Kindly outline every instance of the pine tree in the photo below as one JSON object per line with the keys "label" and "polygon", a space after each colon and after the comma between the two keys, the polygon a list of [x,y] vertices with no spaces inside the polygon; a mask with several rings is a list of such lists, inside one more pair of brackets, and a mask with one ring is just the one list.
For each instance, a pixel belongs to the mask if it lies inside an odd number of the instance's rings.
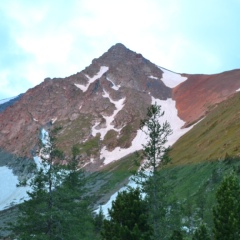
{"label": "pine tree", "polygon": [[59,164],[63,155],[60,150],[56,150],[53,140],[50,138],[40,151],[42,161],[34,177],[30,182],[31,189],[28,193],[29,199],[19,206],[19,215],[16,223],[10,225],[10,229],[17,238],[21,240],[36,239],[48,239],[55,240],[64,239],[68,240],[86,239],[88,233],[93,232],[93,228],[91,214],[87,203],[82,196],[84,192],[84,172],[77,172],[77,165],[74,159],[67,167]]}
{"label": "pine tree", "polygon": [[153,239],[163,239],[169,231],[168,227],[170,226],[169,222],[170,218],[170,201],[168,197],[170,193],[171,189],[168,185],[166,177],[161,176],[158,170],[160,168],[169,162],[171,160],[168,156],[169,148],[166,148],[165,144],[167,143],[167,137],[172,134],[172,131],[169,123],[166,121],[161,124],[160,121],[165,112],[161,111],[161,106],[157,106],[156,104],[149,107],[147,113],[147,118],[141,121],[141,125],[140,129],[147,135],[148,139],[147,143],[143,146],[143,150],[146,160],[140,168],[140,170],[137,175],[137,180],[142,178],[145,180],[141,182],[143,187],[143,191],[147,194],[148,205],[149,211],[149,221],[153,228],[154,233],[153,235]]}
{"label": "pine tree", "polygon": [[95,231],[97,235],[100,234],[101,230],[102,232],[103,224],[105,218],[101,205],[100,208],[98,215],[97,213],[95,217],[94,216],[94,221]]}
{"label": "pine tree", "polygon": [[214,235],[214,239],[219,240],[217,239],[226,240],[233,240],[240,239],[240,187],[238,178],[235,174],[231,173],[229,176],[225,177],[220,186],[216,194],[216,198],[217,202],[215,207],[213,208],[214,222],[214,230],[213,228]]}
{"label": "pine tree", "polygon": [[108,210],[110,219],[108,220],[104,220],[102,235],[104,240],[124,240],[128,239],[135,240],[149,240],[151,235],[151,228],[148,224],[148,220],[147,203],[144,199],[142,199],[141,193],[139,188],[136,189],[130,188],[129,189],[118,193],[116,200],[112,204],[112,208]]}
{"label": "pine tree", "polygon": [[155,105],[151,105],[147,110],[147,118],[141,121],[140,129],[145,132],[148,137],[147,144],[143,145],[143,149],[145,156],[147,160],[142,167],[144,171],[147,169],[151,171],[153,175],[157,172],[157,167],[167,164],[171,160],[168,156],[169,148],[166,148],[165,144],[167,143],[167,138],[172,134],[172,130],[170,124],[166,121],[161,124],[160,121],[164,114],[164,111],[161,111],[161,106],[156,105],[156,102]]}
{"label": "pine tree", "polygon": [[198,229],[194,232],[192,240],[210,240],[210,237],[208,233],[207,228],[205,224],[201,223]]}

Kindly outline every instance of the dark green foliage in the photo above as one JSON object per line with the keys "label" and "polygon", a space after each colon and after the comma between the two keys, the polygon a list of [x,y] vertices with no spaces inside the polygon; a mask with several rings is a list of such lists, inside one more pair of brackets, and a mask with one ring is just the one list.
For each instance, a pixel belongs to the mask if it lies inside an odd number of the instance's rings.
{"label": "dark green foliage", "polygon": [[100,206],[100,208],[99,213],[94,216],[94,224],[96,236],[100,238],[101,236],[101,232],[103,228],[103,222],[105,218],[105,217],[102,210],[102,206]]}
{"label": "dark green foliage", "polygon": [[77,163],[74,158],[70,164],[64,167],[58,164],[60,155],[53,148],[54,144],[50,138],[50,143],[46,144],[41,151],[42,163],[34,177],[29,184],[32,190],[28,192],[29,199],[19,206],[19,215],[16,223],[10,225],[10,228],[14,236],[21,240],[36,239],[46,239],[57,240],[64,239],[69,240],[88,239],[89,235],[93,237],[93,226],[91,213],[88,207],[88,202],[82,197],[85,191],[84,186],[84,172],[77,171]]}
{"label": "dark green foliage", "polygon": [[100,208],[99,212],[94,218],[94,222],[95,230],[96,234],[100,234],[101,231],[103,227],[103,223],[105,218],[102,210],[102,209],[101,205]]}
{"label": "dark green foliage", "polygon": [[[146,198],[148,202],[149,220],[149,224],[154,227],[154,232],[153,239],[168,239],[172,231],[180,228],[181,222],[181,210],[182,212],[181,206],[173,196],[174,196],[171,190],[171,185],[169,185],[168,180],[165,176],[163,176],[157,171],[154,176],[149,177],[143,185],[143,190],[146,194]],[[158,186],[155,189],[154,185]]]}
{"label": "dark green foliage", "polygon": [[161,112],[161,106],[157,106],[155,102],[155,105],[151,105],[148,109],[147,116],[147,118],[141,121],[141,125],[140,129],[144,132],[146,133],[149,138],[147,143],[143,147],[143,152],[147,159],[147,162],[143,165],[144,170],[148,168],[152,168],[152,172],[154,173],[156,172],[159,165],[163,165],[169,162],[170,160],[168,156],[169,149],[164,146],[167,141],[167,137],[172,134],[172,130],[169,123],[166,120],[164,123],[160,124],[159,122],[160,118],[164,115],[164,112]]}
{"label": "dark green foliage", "polygon": [[192,240],[210,240],[210,237],[208,233],[206,225],[202,223],[199,227],[194,233]]}
{"label": "dark green foliage", "polygon": [[80,150],[78,146],[76,145],[75,144],[72,148],[72,154],[74,158],[78,155],[80,154]]}
{"label": "dark green foliage", "polygon": [[119,193],[115,201],[113,201],[111,210],[109,208],[109,214],[110,220],[104,220],[102,235],[104,240],[124,240],[128,239],[135,240],[149,240],[152,232],[151,228],[148,224],[148,217],[147,204],[146,200],[142,199],[140,189],[129,188],[129,189]]}
{"label": "dark green foliage", "polygon": [[61,126],[55,126],[53,130],[52,131],[53,134],[57,134],[59,131],[63,129],[63,127]]}
{"label": "dark green foliage", "polygon": [[231,173],[229,176],[225,177],[220,186],[216,194],[216,205],[213,209],[214,223],[214,239],[219,240],[217,239],[226,240],[231,240],[240,239],[240,187],[238,178],[235,174]]}
{"label": "dark green foliage", "polygon": [[160,122],[161,118],[164,114],[164,112],[161,112],[161,106],[157,106],[156,104],[149,107],[147,113],[147,118],[141,121],[141,130],[146,133],[148,137],[148,141],[143,147],[143,152],[147,160],[145,162],[140,168],[140,172],[138,174],[138,179],[143,177],[145,180],[141,183],[144,191],[147,195],[149,214],[149,222],[153,228],[153,239],[162,239],[166,236],[169,231],[171,215],[170,211],[171,207],[170,199],[168,197],[171,190],[170,186],[167,183],[167,178],[160,176],[158,169],[169,162],[170,160],[168,156],[169,149],[164,146],[167,142],[167,137],[173,133],[170,127],[170,124],[166,121],[161,124]]}
{"label": "dark green foliage", "polygon": [[172,236],[168,239],[171,240],[183,240],[184,239],[183,236],[182,232],[178,230],[174,230]]}

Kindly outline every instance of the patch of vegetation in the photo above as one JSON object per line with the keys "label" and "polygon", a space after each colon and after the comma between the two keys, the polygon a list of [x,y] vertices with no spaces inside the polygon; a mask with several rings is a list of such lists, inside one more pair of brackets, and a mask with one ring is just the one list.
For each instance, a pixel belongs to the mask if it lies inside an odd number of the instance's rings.
{"label": "patch of vegetation", "polygon": [[176,200],[182,204],[184,218],[186,219],[186,226],[190,228],[193,226],[198,226],[202,220],[204,222],[211,228],[213,227],[213,221],[212,208],[216,201],[215,195],[219,185],[222,180],[224,176],[228,175],[231,171],[235,171],[240,180],[240,158],[238,157],[223,160],[207,161],[194,164],[178,165],[169,165],[161,170],[159,171],[163,176],[167,176],[169,183],[171,186],[171,193],[172,197],[178,199]]}
{"label": "patch of vegetation", "polygon": [[99,135],[97,135],[97,136],[81,144],[80,145],[80,152],[84,153],[85,151],[87,154],[88,155],[93,154],[97,152],[98,150],[99,152]]}
{"label": "patch of vegetation", "polygon": [[170,155],[172,158],[174,164],[179,165],[219,159],[224,159],[226,154],[232,157],[240,155],[240,145],[239,141],[240,127],[240,94],[235,94],[233,97],[220,104],[216,107],[199,123],[195,126],[187,133],[183,136],[173,145],[172,150]]}
{"label": "patch of vegetation", "polygon": [[129,177],[133,175],[131,174],[139,168],[136,166],[135,161],[141,161],[142,159],[141,155],[137,152],[134,153],[129,155],[120,160],[111,163],[107,165],[102,167],[98,172],[91,173],[88,177],[87,181],[91,186],[94,196],[93,196],[97,204],[102,204],[109,200],[110,196],[120,189],[123,186],[128,183]]}
{"label": "patch of vegetation", "polygon": [[117,140],[118,132],[116,132],[116,131],[112,129],[108,131],[103,140],[102,144],[106,146],[109,150],[110,147],[110,149],[114,149],[117,145]]}
{"label": "patch of vegetation", "polygon": [[88,137],[91,127],[91,120],[92,120],[90,116],[82,115],[79,116],[79,117],[74,120],[70,122],[68,121],[70,120],[60,121],[59,126],[61,126],[61,131],[58,126],[56,127],[55,131],[56,135],[56,144],[59,149],[63,150],[66,155],[71,156],[71,152],[72,146],[79,143],[79,139],[84,139]]}
{"label": "patch of vegetation", "polygon": [[121,134],[118,140],[118,142],[119,146],[124,148],[124,147],[128,146],[131,140],[131,137],[130,137],[134,129],[132,125],[130,124],[127,125],[121,130]]}
{"label": "patch of vegetation", "polygon": [[63,127],[59,125],[60,126],[55,126],[52,131],[53,134],[57,134],[59,131],[63,129]]}

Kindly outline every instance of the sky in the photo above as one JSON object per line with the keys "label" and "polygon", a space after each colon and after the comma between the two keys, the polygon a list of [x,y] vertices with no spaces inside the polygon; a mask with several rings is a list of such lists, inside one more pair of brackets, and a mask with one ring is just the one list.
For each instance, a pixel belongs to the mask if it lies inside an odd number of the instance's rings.
{"label": "sky", "polygon": [[18,95],[39,84],[47,77],[66,77],[81,71],[90,64],[94,58],[98,58],[112,46],[120,42],[130,49],[141,54],[155,64],[179,73],[197,73],[210,74],[217,73],[233,69],[240,68],[240,0],[204,0],[198,1],[180,0],[59,0],[0,0],[0,100]]}

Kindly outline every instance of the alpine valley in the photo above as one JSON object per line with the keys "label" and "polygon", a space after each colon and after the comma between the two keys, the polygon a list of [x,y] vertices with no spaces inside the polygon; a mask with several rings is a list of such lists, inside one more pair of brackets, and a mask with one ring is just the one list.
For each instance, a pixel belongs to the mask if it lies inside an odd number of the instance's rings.
{"label": "alpine valley", "polygon": [[171,176],[169,181],[175,182],[173,189],[179,200],[186,203],[190,201],[191,206],[197,205],[197,196],[207,194],[205,216],[208,222],[212,221],[208,213],[212,206],[213,198],[217,185],[213,185],[211,180],[217,173],[220,179],[227,172],[234,168],[240,168],[237,160],[240,155],[240,143],[239,139],[240,129],[240,69],[233,70],[212,75],[177,73],[159,66],[146,59],[139,53],[131,51],[119,42],[100,57],[92,61],[91,65],[79,72],[65,78],[47,78],[40,84],[15,98],[0,101],[0,192],[0,219],[0,224],[7,218],[14,218],[16,211],[15,204],[21,202],[26,193],[26,188],[17,189],[15,185],[19,179],[31,177],[33,173],[29,167],[34,162],[33,158],[39,154],[39,139],[42,131],[54,132],[56,136],[56,145],[64,154],[64,164],[71,159],[71,151],[73,147],[79,150],[78,160],[79,168],[84,168],[88,175],[88,183],[92,197],[93,206],[106,203],[112,194],[127,182],[132,170],[136,168],[133,161],[141,159],[142,144],[146,143],[146,135],[139,128],[141,119],[146,117],[147,108],[152,104],[160,105],[165,114],[160,120],[170,122],[173,133],[168,139],[168,143],[171,147],[170,155],[172,159],[162,172]]}

